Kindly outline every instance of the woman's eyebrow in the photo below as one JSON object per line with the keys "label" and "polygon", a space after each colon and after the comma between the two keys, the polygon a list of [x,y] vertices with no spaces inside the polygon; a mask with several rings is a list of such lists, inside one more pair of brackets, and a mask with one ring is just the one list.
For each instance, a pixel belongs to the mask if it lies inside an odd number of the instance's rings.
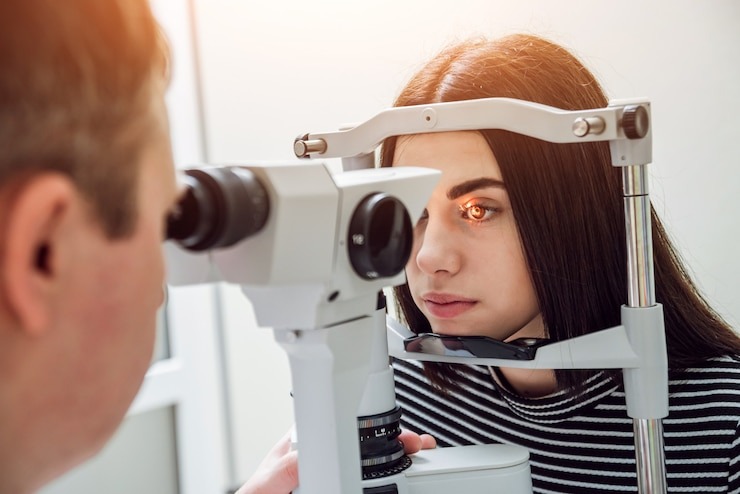
{"label": "woman's eyebrow", "polygon": [[486,177],[479,178],[463,182],[452,187],[448,190],[446,195],[448,199],[453,200],[478,189],[489,187],[497,187],[504,188],[505,186],[502,180]]}

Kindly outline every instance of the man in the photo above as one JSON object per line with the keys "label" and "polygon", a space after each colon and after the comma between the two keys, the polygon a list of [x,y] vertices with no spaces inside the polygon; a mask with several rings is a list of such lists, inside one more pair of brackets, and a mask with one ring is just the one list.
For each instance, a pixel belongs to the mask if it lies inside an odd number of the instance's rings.
{"label": "man", "polygon": [[167,81],[167,56],[161,34],[146,0],[4,0],[0,5],[0,493],[22,494],[31,492],[97,452],[115,431],[139,388],[152,356],[157,310],[163,300],[164,269],[161,248],[166,216],[177,196],[163,95]]}
{"label": "man", "polygon": [[[177,195],[163,95],[167,84],[167,52],[147,0],[3,0],[0,4],[0,494],[28,494],[98,452],[119,425],[140,386],[152,356],[157,310],[163,300],[164,271],[161,247],[167,213],[175,203]],[[239,492],[243,494],[290,491],[298,483],[296,457],[286,436],[267,458],[258,473]],[[408,451],[418,450],[414,438],[403,436]]]}

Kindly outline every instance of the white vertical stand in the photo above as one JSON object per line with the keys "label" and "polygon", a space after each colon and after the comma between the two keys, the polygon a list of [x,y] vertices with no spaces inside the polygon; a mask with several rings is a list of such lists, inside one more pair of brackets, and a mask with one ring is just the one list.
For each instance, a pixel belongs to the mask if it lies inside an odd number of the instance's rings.
{"label": "white vertical stand", "polygon": [[[387,137],[422,133],[487,129],[500,129],[556,143],[609,141],[612,165],[623,169],[623,188],[628,264],[628,304],[622,308],[622,326],[609,331],[609,336],[618,338],[623,330],[630,348],[621,358],[628,363],[610,368],[623,368],[628,413],[634,420],[638,486],[640,494],[661,494],[666,492],[666,478],[661,419],[668,415],[667,380],[667,360],[662,307],[655,302],[650,209],[646,166],[652,159],[652,142],[650,124],[649,102],[643,99],[612,101],[607,108],[569,111],[530,102],[506,98],[486,98],[388,109],[354,127],[337,132],[314,133],[302,135],[294,143],[295,155],[300,158],[341,157],[348,170],[360,166],[374,166],[371,153]],[[564,368],[608,368],[604,363],[594,367],[589,354],[563,352],[555,365],[545,367],[533,362],[515,362],[515,367]],[[406,355],[398,344],[391,342],[391,353],[401,358],[455,362],[455,357],[412,354]],[[604,336],[603,331],[573,340],[572,349],[590,346]],[[550,346],[552,351],[571,349],[571,342],[559,342]],[[602,346],[596,348],[610,351],[612,347]],[[505,361],[487,365],[506,365]],[[476,362],[485,365],[481,358]]]}

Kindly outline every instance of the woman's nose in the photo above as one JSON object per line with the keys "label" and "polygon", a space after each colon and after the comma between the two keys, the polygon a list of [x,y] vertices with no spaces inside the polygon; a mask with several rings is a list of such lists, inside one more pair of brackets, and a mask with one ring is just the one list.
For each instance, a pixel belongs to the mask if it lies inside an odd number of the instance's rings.
{"label": "woman's nose", "polygon": [[426,274],[446,273],[453,274],[460,270],[461,262],[460,250],[453,231],[441,222],[428,219],[423,230],[415,236],[412,254],[419,269]]}

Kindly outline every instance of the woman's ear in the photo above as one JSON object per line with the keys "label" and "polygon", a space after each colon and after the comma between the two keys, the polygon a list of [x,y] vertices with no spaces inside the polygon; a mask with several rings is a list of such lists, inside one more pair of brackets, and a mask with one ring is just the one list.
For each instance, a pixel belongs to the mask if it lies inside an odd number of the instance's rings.
{"label": "woman's ear", "polygon": [[66,176],[56,173],[42,173],[21,182],[2,204],[3,228],[2,235],[5,244],[0,261],[0,288],[5,295],[11,318],[15,320],[18,327],[33,335],[42,333],[50,324],[56,296],[60,295],[59,288],[57,258],[58,244],[63,238],[60,230],[73,205],[78,199],[76,188]]}

